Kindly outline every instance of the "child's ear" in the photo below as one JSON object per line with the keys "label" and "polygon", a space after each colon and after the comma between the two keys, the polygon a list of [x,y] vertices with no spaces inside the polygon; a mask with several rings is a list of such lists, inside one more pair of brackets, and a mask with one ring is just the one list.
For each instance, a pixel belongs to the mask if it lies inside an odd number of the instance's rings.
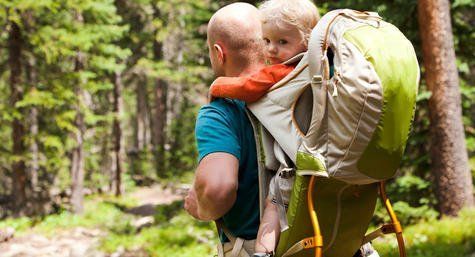
{"label": "child's ear", "polygon": [[221,63],[224,63],[225,59],[224,49],[218,44],[214,44],[213,47],[216,52],[216,55],[218,59]]}

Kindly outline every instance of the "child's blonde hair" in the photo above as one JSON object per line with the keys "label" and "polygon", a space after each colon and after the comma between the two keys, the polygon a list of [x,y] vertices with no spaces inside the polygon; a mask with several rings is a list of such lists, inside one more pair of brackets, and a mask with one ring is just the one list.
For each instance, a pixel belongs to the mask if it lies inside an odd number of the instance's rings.
{"label": "child's blonde hair", "polygon": [[320,17],[316,6],[309,0],[265,0],[259,7],[261,14],[262,23],[274,22],[278,25],[284,23],[297,27],[303,38],[306,47],[312,30],[316,25]]}

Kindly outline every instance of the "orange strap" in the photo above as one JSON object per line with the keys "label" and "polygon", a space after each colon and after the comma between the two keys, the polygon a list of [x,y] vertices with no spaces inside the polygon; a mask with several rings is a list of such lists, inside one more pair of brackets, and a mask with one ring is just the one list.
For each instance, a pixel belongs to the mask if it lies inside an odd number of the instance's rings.
{"label": "orange strap", "polygon": [[391,233],[396,233],[396,237],[397,239],[400,257],[406,257],[405,244],[402,233],[402,227],[396,215],[388,198],[387,197],[385,190],[385,184],[384,182],[380,182],[379,187],[380,195],[382,202],[383,202],[390,217],[392,224],[389,224],[386,229]]}
{"label": "orange strap", "polygon": [[314,231],[315,245],[315,257],[321,257],[322,255],[322,251],[323,241],[319,225],[317,216],[314,208],[313,199],[313,190],[315,183],[315,176],[311,176],[307,193],[307,201],[309,212],[309,213]]}

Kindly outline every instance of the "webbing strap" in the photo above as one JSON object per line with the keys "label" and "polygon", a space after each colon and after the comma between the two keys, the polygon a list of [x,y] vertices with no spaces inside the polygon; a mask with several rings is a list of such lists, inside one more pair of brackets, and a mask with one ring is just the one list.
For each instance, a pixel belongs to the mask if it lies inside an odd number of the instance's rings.
{"label": "webbing strap", "polygon": [[279,178],[280,173],[286,170],[288,171],[293,169],[289,168],[286,168],[281,166],[278,171],[275,178],[274,185],[275,200],[276,200],[279,219],[280,229],[280,231],[284,231],[288,229],[288,225],[287,212],[286,207],[283,201],[282,193],[280,187],[279,182],[280,176]]}
{"label": "webbing strap", "polygon": [[282,257],[286,257],[297,253],[305,249],[309,249],[317,247],[322,247],[323,245],[323,241],[322,237],[317,238],[313,237],[309,237],[303,239],[292,246],[282,255]]}
{"label": "webbing strap", "polygon": [[231,254],[231,257],[238,257],[240,252],[243,247],[244,241],[242,238],[237,238],[237,239],[234,244],[233,247]]}
{"label": "webbing strap", "polygon": [[364,237],[362,245],[363,245],[373,240],[386,234],[394,233],[398,233],[402,232],[402,229],[400,224],[388,223],[389,224],[384,224],[376,230],[368,234]]}
{"label": "webbing strap", "polygon": [[216,227],[217,227],[218,235],[219,237],[220,229],[230,241],[233,245],[237,242],[236,241],[237,237],[233,236],[231,232],[226,227],[221,219],[219,219],[215,221]]}

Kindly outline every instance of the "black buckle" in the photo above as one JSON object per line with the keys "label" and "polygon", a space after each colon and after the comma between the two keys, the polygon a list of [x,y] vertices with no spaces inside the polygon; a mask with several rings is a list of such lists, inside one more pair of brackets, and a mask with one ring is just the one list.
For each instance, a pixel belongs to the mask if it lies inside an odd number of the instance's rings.
{"label": "black buckle", "polygon": [[295,169],[293,168],[285,168],[280,171],[279,176],[285,179],[291,178],[291,177],[295,176]]}

